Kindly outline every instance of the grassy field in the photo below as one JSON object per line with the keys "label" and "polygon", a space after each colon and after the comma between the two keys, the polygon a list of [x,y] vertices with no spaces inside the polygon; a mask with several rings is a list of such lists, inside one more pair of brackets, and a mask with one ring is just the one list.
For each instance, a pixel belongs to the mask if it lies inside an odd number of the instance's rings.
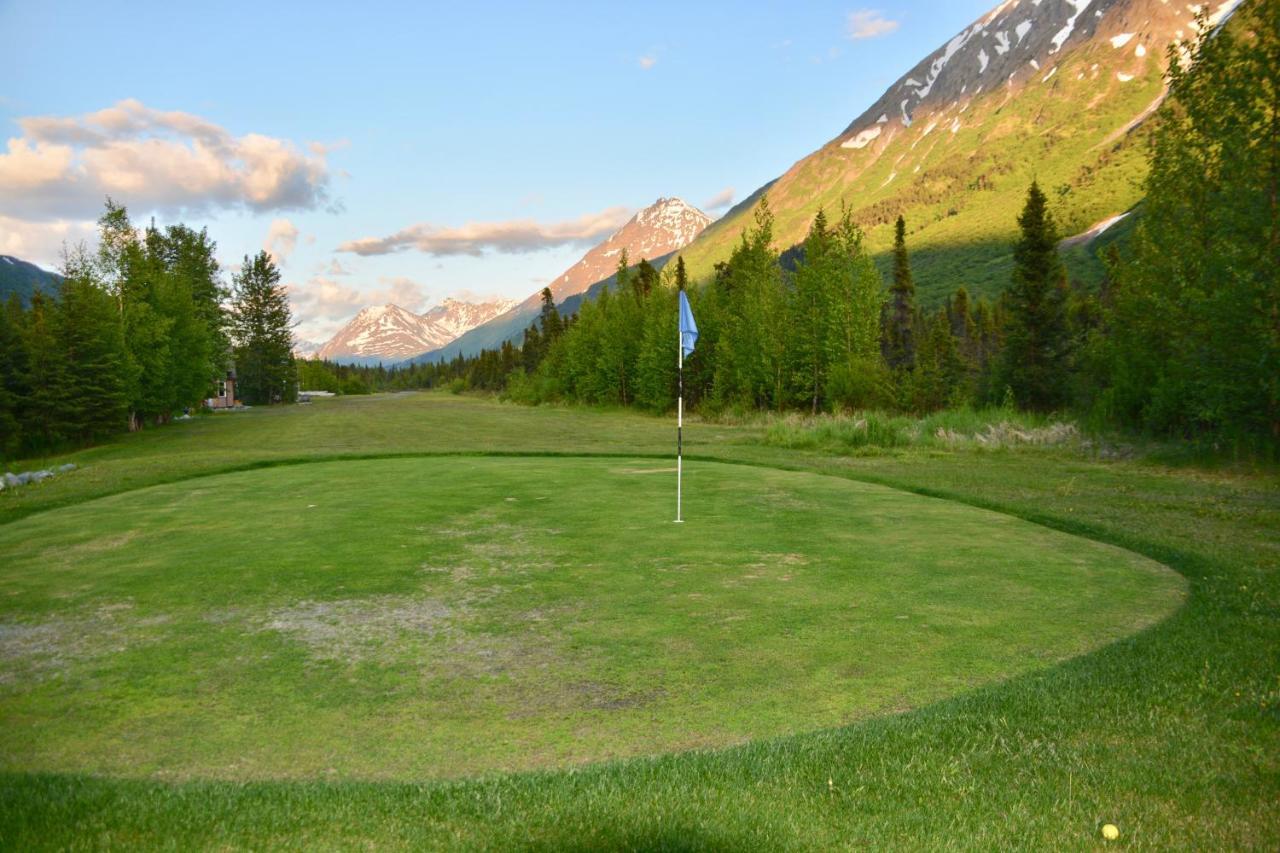
{"label": "grassy field", "polygon": [[[521,408],[458,397],[411,394],[199,419],[66,457],[84,468],[38,486],[0,494],[4,669],[0,842],[5,848],[474,846],[508,848],[1091,848],[1104,821],[1121,826],[1120,845],[1274,849],[1280,841],[1280,590],[1280,493],[1274,473],[1210,471],[1090,458],[1079,446],[859,448],[859,453],[779,439],[777,425],[690,424],[691,489],[710,503],[683,529],[643,516],[670,488],[653,457],[670,451],[670,423],[624,413]],[[503,674],[472,672],[454,686],[487,694],[454,718],[419,727],[447,699],[398,676],[460,642],[462,666],[498,658]],[[478,732],[487,713],[509,739],[521,730],[538,743],[468,743],[472,766],[444,767],[440,732]],[[546,662],[502,660],[501,638],[532,631]],[[27,653],[12,624],[42,625],[55,654]],[[904,591],[953,613],[899,612],[887,598]],[[939,582],[965,547],[979,549],[956,589]],[[702,749],[561,768],[565,763],[692,746]],[[1125,548],[1178,570],[1176,585],[1141,560],[1095,543]],[[712,563],[710,580],[675,570],[683,548],[689,565]],[[618,692],[619,673],[644,673],[648,689]],[[372,549],[358,572],[321,571]],[[605,744],[606,719],[630,720],[616,744]],[[1129,636],[1120,635],[1169,612],[1182,588],[1186,603],[1161,622]],[[540,619],[520,620],[517,596],[532,596]],[[575,576],[557,577],[548,568],[574,553]],[[226,555],[211,547],[228,530],[239,531]],[[600,460],[536,458],[555,453],[611,455]],[[581,669],[587,675],[569,689],[556,674]],[[533,724],[511,719],[511,702],[534,714]],[[626,507],[601,511],[601,499],[621,494]],[[559,731],[536,717],[578,720]],[[752,614],[713,628],[712,617]],[[605,577],[596,566],[629,566]]]}

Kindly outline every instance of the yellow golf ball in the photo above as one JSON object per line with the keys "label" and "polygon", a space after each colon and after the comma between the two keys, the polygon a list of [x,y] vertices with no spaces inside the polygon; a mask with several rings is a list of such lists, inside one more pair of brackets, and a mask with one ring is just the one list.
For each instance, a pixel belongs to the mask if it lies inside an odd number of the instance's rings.
{"label": "yellow golf ball", "polygon": [[1102,834],[1105,839],[1110,840],[1116,840],[1119,836],[1119,829],[1113,824],[1107,824],[1102,827]]}

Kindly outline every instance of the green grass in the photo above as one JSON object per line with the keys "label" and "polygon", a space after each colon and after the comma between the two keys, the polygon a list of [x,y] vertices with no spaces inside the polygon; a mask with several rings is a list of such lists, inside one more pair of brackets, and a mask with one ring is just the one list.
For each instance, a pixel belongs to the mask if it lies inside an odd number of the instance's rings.
{"label": "green grass", "polygon": [[[1065,662],[1041,661],[1027,671],[900,713],[729,747],[458,781],[277,780],[240,782],[236,773],[178,782],[83,772],[10,771],[0,777],[0,846],[12,849],[63,847],[476,847],[509,848],[825,849],[854,847],[1084,849],[1103,846],[1097,829],[1106,821],[1121,827],[1121,846],[1274,849],[1280,842],[1280,589],[1280,494],[1275,473],[1170,468],[1139,460],[1102,461],[1070,447],[904,447],[876,456],[769,445],[766,425],[693,424],[685,430],[691,455],[748,464],[725,469],[744,476],[780,477],[780,468],[834,476],[815,479],[837,490],[839,478],[935,496],[1132,550],[1176,569],[1186,579],[1187,603],[1157,625]],[[628,414],[510,407],[463,397],[421,395],[363,399],[197,420],[68,457],[85,468],[44,484],[0,496],[4,540],[25,525],[56,523],[63,512],[91,512],[113,501],[145,501],[139,488],[225,470],[277,466],[231,477],[291,477],[323,466],[278,467],[286,461],[432,453],[613,453],[601,466],[660,465],[635,459],[670,450],[671,423]],[[144,697],[162,686],[142,679],[132,688]],[[877,653],[891,664],[902,650],[890,646]],[[1035,626],[1041,612],[1009,613]],[[403,460],[384,464],[433,464],[451,460]],[[782,679],[794,662],[771,663]],[[5,582],[5,596],[32,595]],[[28,556],[26,544],[4,561]],[[50,744],[33,737],[32,751]]]}
{"label": "green grass", "polygon": [[690,465],[686,525],[672,524],[673,471],[666,462],[502,457],[346,461],[219,475],[88,502],[0,528],[0,553],[15,555],[2,567],[4,653],[0,660],[0,770],[69,771],[158,778],[375,778],[407,780],[537,768],[735,743],[839,725],[887,711],[899,711],[1082,653],[1163,618],[1182,600],[1179,576],[1144,558],[997,514],[839,478],[714,463]]}

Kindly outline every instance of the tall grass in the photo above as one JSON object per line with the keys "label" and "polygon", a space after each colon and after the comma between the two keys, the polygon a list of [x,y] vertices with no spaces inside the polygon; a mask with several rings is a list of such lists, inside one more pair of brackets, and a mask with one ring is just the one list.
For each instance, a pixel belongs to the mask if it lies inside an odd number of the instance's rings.
{"label": "tall grass", "polygon": [[1075,424],[1056,417],[1001,408],[943,410],[920,418],[874,411],[819,416],[785,415],[772,417],[765,430],[763,442],[771,446],[849,453],[900,448],[955,448],[959,447],[997,449],[1034,446],[1077,446],[1082,443],[1081,432]]}

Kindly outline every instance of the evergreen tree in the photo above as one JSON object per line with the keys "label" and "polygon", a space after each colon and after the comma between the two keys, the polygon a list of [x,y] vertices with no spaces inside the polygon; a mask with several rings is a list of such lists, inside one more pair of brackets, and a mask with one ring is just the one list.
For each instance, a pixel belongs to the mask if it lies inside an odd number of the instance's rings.
{"label": "evergreen tree", "polygon": [[561,334],[563,325],[551,291],[549,287],[544,287],[541,292],[541,305],[539,319],[541,338],[544,345],[548,346]]}
{"label": "evergreen tree", "polygon": [[68,439],[72,426],[74,401],[67,397],[66,360],[58,339],[56,313],[56,307],[43,293],[36,291],[32,296],[22,329],[23,345],[27,358],[27,393],[24,407],[18,414],[26,450],[51,451]]}
{"label": "evergreen tree", "polygon": [[17,457],[22,445],[22,433],[19,420],[21,413],[29,406],[29,362],[23,338],[23,330],[25,323],[24,312],[17,293],[11,293],[5,305],[0,307],[0,459]]}
{"label": "evergreen tree", "polygon": [[658,272],[647,260],[642,258],[636,269],[636,274],[633,283],[633,288],[638,298],[642,299],[648,296],[657,287],[659,280]]}
{"label": "evergreen tree", "polygon": [[56,315],[56,333],[63,363],[61,396],[67,401],[65,436],[86,443],[125,429],[128,423],[129,401],[125,384],[125,366],[127,359],[120,316],[115,302],[96,280],[93,264],[81,252],[69,256],[64,269]]}
{"label": "evergreen tree", "polygon": [[1059,238],[1045,195],[1034,181],[1018,220],[1021,236],[1014,248],[1014,269],[1011,288],[1006,293],[1009,310],[999,374],[1001,385],[1010,389],[1019,405],[1037,411],[1051,411],[1066,402],[1070,347],[1065,304],[1066,290],[1065,273],[1057,249]]}
{"label": "evergreen tree", "polygon": [[263,250],[251,259],[246,255],[241,271],[233,277],[232,326],[238,389],[244,400],[252,404],[269,404],[279,402],[292,402],[296,394],[296,372],[292,350],[292,320],[287,294],[280,282],[280,274],[269,254]]}
{"label": "evergreen tree", "polygon": [[914,366],[916,349],[914,335],[915,316],[914,287],[905,240],[905,219],[900,214],[895,225],[893,283],[891,287],[885,333],[885,358],[890,368],[896,371],[909,370]]}

